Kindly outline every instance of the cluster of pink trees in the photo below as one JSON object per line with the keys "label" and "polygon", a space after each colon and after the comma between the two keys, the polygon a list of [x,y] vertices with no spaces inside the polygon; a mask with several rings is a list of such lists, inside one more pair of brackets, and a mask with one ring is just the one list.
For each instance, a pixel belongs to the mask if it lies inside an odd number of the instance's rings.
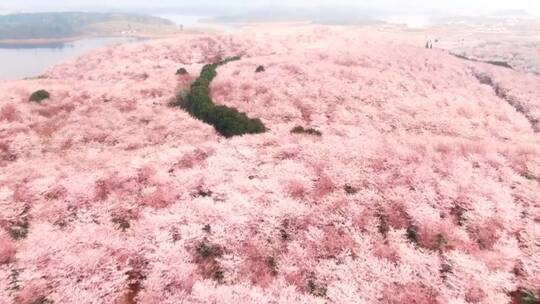
{"label": "cluster of pink trees", "polygon": [[[469,65],[490,74],[533,109],[540,95],[531,85],[538,77],[462,61],[441,53],[394,43],[390,36],[359,29],[305,26],[292,28],[258,28],[221,36],[189,36],[104,49],[51,69],[44,79],[0,83],[0,303],[454,303],[509,303],[527,292],[534,296],[540,289],[540,138],[526,118],[475,78]],[[214,59],[241,54],[243,59],[221,67],[211,86],[213,100],[262,119],[269,130],[264,134],[223,139],[207,125],[168,105],[171,97],[189,85],[204,64]],[[47,89],[52,97],[41,105],[27,102],[29,94],[38,89]],[[289,132],[297,125],[320,129],[321,137]],[[189,75],[174,75],[179,67],[185,67]],[[254,73],[259,64],[265,66],[265,72]]]}

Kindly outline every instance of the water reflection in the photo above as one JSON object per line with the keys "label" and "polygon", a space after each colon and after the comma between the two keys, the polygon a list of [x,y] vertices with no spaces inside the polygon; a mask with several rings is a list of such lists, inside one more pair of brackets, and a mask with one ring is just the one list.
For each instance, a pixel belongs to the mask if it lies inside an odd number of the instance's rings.
{"label": "water reflection", "polygon": [[12,44],[4,45],[0,45],[0,80],[8,80],[39,76],[49,68],[56,64],[79,56],[99,47],[121,43],[141,41],[143,39],[137,38],[118,37],[116,38],[91,38],[62,43],[52,43],[36,45]]}

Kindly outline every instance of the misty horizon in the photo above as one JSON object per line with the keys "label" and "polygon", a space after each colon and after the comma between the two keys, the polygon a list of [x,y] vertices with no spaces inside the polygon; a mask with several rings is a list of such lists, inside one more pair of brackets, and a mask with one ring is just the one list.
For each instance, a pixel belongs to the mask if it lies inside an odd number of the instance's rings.
{"label": "misty horizon", "polygon": [[225,3],[209,0],[193,2],[188,0],[184,2],[161,0],[149,5],[143,1],[117,1],[113,4],[103,1],[90,1],[80,0],[66,4],[61,1],[48,1],[44,3],[36,1],[10,1],[0,5],[0,14],[65,11],[114,12],[149,13],[151,14],[168,13],[209,16],[220,16],[246,14],[262,10],[277,11],[291,9],[303,11],[316,10],[344,11],[367,14],[372,16],[391,15],[420,15],[430,17],[445,17],[458,15],[469,16],[486,16],[496,14],[506,14],[526,16],[540,16],[540,3],[531,1],[477,1],[473,3],[465,1],[454,1],[450,3],[431,3],[425,0],[410,1],[406,3],[392,0],[383,0],[375,4],[364,1],[297,1],[285,3],[273,1],[229,1]]}

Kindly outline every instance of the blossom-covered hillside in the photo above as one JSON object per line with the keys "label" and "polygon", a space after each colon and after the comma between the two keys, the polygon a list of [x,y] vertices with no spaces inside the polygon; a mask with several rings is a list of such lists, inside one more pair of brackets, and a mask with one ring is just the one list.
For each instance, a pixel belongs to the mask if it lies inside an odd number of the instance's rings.
{"label": "blossom-covered hillside", "polygon": [[504,63],[519,71],[540,75],[540,59],[538,55],[540,51],[540,21],[536,18],[524,18],[482,19],[466,18],[462,20],[457,20],[449,23],[436,25],[424,31],[429,33],[429,37],[436,37],[434,43],[435,48],[445,49],[453,53],[473,60],[488,61]]}
{"label": "blossom-covered hillside", "polygon": [[[173,39],[110,47],[53,68],[40,79],[0,83],[0,303],[420,303],[517,303],[535,300],[540,289],[540,113],[540,77],[490,65],[462,60],[441,51],[407,44],[392,35],[370,29],[308,26],[247,28],[237,33],[217,35],[184,35]],[[205,64],[240,54],[243,58],[219,67],[210,87],[214,103],[233,107],[263,121],[267,132],[224,139],[211,126],[168,104],[178,91],[187,89]],[[28,101],[32,92],[42,89],[50,93],[50,98],[38,103]],[[296,125],[321,132],[291,133]],[[183,66],[189,74],[174,75]]]}

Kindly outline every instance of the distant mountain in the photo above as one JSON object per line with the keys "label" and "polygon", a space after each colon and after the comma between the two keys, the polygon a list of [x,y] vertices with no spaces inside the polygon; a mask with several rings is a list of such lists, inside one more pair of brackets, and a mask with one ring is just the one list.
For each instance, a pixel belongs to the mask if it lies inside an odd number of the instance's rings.
{"label": "distant mountain", "polygon": [[469,15],[471,16],[460,15],[443,17],[433,19],[439,23],[452,24],[460,23],[477,24],[496,24],[515,23],[516,21],[521,23],[526,22],[538,22],[538,19],[524,11],[518,10],[505,10],[501,11],[498,11],[494,13],[486,15]]}
{"label": "distant mountain", "polygon": [[301,22],[311,22],[319,24],[351,24],[382,23],[375,16],[379,16],[381,12],[375,10],[356,7],[328,7],[324,6],[312,7],[302,7],[271,7],[255,10],[248,13],[224,15],[206,20],[216,22]]}
{"label": "distant mountain", "polygon": [[523,10],[501,10],[492,14],[492,16],[497,17],[529,17],[530,15],[527,11]]}
{"label": "distant mountain", "polygon": [[176,30],[175,24],[168,20],[156,17],[133,14],[111,13],[93,13],[71,12],[64,12],[60,13],[33,13],[13,14],[0,16],[0,40],[39,39],[49,39],[66,38],[90,35],[98,36],[123,35],[139,35],[168,33]]}

